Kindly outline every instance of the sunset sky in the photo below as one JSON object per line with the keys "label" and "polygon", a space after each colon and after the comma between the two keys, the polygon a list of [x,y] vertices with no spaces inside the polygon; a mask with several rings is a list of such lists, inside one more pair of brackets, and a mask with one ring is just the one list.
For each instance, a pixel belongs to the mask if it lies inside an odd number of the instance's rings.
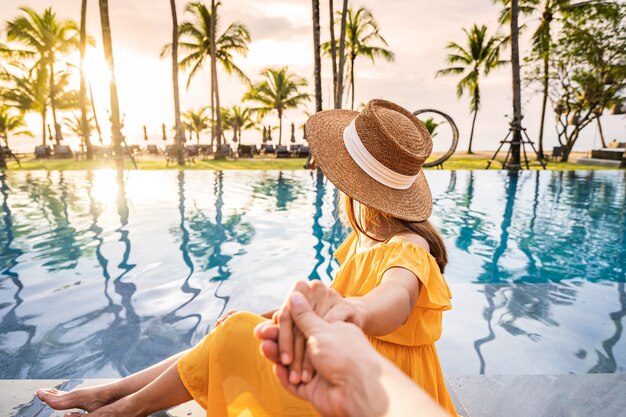
{"label": "sunset sky", "polygon": [[[385,98],[396,102],[411,110],[434,108],[449,113],[456,121],[461,132],[460,149],[466,150],[471,122],[468,97],[457,99],[455,92],[456,78],[435,78],[435,72],[445,66],[446,44],[451,41],[464,42],[462,29],[475,23],[488,25],[493,33],[498,27],[496,20],[498,9],[490,0],[441,0],[436,2],[421,0],[355,0],[352,5],[369,7],[379,24],[383,35],[396,55],[396,62],[388,63],[380,60],[374,65],[363,57],[356,62],[356,103],[363,103],[372,98]],[[161,143],[161,124],[173,125],[173,113],[170,60],[158,58],[161,48],[171,41],[171,15],[168,1],[142,0],[110,0],[109,5],[121,109],[125,116],[124,132],[130,143],[143,142],[143,125],[147,126],[150,142]],[[309,80],[309,91],[313,92],[313,68],[311,2],[303,0],[282,1],[276,0],[225,0],[221,9],[222,30],[233,21],[244,23],[250,29],[252,40],[248,57],[237,57],[237,63],[253,81],[257,81],[259,71],[268,66],[289,66],[290,70]],[[475,149],[492,150],[507,132],[511,103],[510,67],[506,66],[482,81],[482,105],[476,125]],[[88,33],[96,39],[97,47],[89,50],[87,71],[93,85],[98,116],[107,131],[108,85],[101,43],[101,33],[97,1],[89,1]],[[0,15],[3,21],[18,15],[18,7],[26,5],[40,11],[52,5],[58,16],[80,20],[80,0],[35,0],[23,1],[5,0],[0,3]],[[192,81],[189,90],[185,89],[187,74],[181,72],[181,103],[183,110],[209,104],[209,71],[205,70]],[[533,140],[537,136],[540,101],[532,86],[523,90],[524,124]],[[243,83],[219,71],[222,105],[238,104],[246,88]],[[625,117],[606,114],[602,119],[607,140],[626,139]],[[595,123],[583,131],[576,148],[585,150],[600,144]],[[330,65],[326,59],[323,70],[323,92],[324,108],[329,108],[332,83]],[[40,141],[40,118],[32,113],[27,119],[36,139],[20,141],[30,152],[34,143]],[[322,42],[328,40],[328,2],[321,0]],[[547,115],[547,149],[556,144],[552,111]],[[303,112],[291,111],[286,114],[285,126],[294,121],[298,127],[307,119]],[[244,132],[243,141],[259,141],[260,133],[256,131]],[[180,22],[188,17],[184,12],[185,3],[179,0],[177,4]],[[277,124],[273,117],[267,117],[266,124]],[[283,133],[283,139],[290,136],[287,126]],[[532,29],[537,24],[537,20],[527,22]],[[5,41],[4,23],[0,38]],[[302,135],[299,129],[296,135],[299,141]],[[522,51],[527,51],[525,38]],[[309,111],[315,107],[311,101]]]}

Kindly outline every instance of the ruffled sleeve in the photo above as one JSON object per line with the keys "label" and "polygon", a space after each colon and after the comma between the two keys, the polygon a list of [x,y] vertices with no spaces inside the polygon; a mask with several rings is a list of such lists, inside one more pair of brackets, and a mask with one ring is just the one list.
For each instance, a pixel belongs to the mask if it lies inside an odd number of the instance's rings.
{"label": "ruffled sleeve", "polygon": [[351,232],[341,245],[338,247],[334,253],[334,257],[339,261],[340,265],[343,264],[349,253],[352,247],[353,242],[355,237],[355,233]]}
{"label": "ruffled sleeve", "polygon": [[380,260],[380,267],[376,285],[380,284],[384,274],[388,270],[395,267],[400,267],[408,270],[414,273],[420,281],[420,293],[415,308],[443,311],[451,309],[451,292],[444,278],[434,257],[425,249],[411,242],[397,242],[388,245],[384,251],[383,259]]}

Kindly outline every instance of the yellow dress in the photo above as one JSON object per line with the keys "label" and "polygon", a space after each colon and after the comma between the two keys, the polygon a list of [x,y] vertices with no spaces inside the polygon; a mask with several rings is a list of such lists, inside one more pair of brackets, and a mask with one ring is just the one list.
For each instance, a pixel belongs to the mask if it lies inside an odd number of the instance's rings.
{"label": "yellow dress", "polygon": [[[356,234],[352,233],[334,253],[341,266],[331,286],[344,296],[363,296],[378,285],[385,271],[394,267],[402,267],[414,273],[421,282],[419,297],[415,307],[406,323],[388,335],[368,338],[376,350],[393,362],[438,402],[445,409],[456,416],[454,408],[446,389],[434,343],[441,335],[442,312],[451,308],[449,289],[434,258],[424,249],[410,242],[388,242],[361,253],[355,253]],[[265,319],[255,314],[242,312],[233,315],[178,360],[178,369],[182,382],[196,401],[207,410],[207,417],[248,417],[319,416],[311,404],[295,397],[283,388],[273,374],[271,363],[260,354],[258,341],[253,334],[253,328]]]}

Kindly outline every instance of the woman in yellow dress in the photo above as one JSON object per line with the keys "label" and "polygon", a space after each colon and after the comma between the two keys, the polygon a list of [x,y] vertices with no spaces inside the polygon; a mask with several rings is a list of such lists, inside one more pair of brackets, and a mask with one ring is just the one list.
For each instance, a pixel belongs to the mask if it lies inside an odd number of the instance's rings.
{"label": "woman in yellow dress", "polygon": [[[344,110],[331,110],[318,113],[307,121],[306,132],[315,162],[325,175],[343,194],[346,214],[353,231],[334,254],[342,265],[332,283],[332,290],[298,289],[306,294],[316,313],[328,321],[349,321],[360,327],[378,352],[386,357],[405,373],[449,413],[456,415],[445,385],[434,343],[441,336],[442,312],[451,308],[449,289],[442,274],[447,262],[446,249],[440,236],[428,221],[432,210],[432,197],[421,166],[432,151],[432,141],[424,125],[404,108],[384,100],[371,100],[361,113]],[[280,325],[278,345],[282,364],[289,367],[289,381],[293,384],[305,384],[311,382],[314,373],[307,361],[303,337],[291,325],[286,307],[273,314],[236,313],[225,319],[195,347],[138,373],[106,385],[68,392],[46,389],[38,390],[38,397],[55,409],[82,408],[95,417],[143,416],[193,399],[207,410],[207,416],[319,416],[312,404],[292,396],[278,381],[268,360],[261,355],[253,330],[261,322],[272,319]],[[71,417],[79,413],[66,413]]]}

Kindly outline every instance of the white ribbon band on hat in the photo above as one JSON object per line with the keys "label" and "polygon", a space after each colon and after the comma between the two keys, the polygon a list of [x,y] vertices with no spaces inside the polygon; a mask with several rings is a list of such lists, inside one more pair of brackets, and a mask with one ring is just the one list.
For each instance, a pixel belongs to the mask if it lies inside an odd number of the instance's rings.
{"label": "white ribbon band on hat", "polygon": [[357,132],[354,119],[344,130],[343,135],[344,143],[348,152],[357,165],[373,179],[382,184],[391,188],[404,190],[410,188],[417,178],[417,174],[412,176],[400,174],[385,166],[369,153],[363,144]]}

